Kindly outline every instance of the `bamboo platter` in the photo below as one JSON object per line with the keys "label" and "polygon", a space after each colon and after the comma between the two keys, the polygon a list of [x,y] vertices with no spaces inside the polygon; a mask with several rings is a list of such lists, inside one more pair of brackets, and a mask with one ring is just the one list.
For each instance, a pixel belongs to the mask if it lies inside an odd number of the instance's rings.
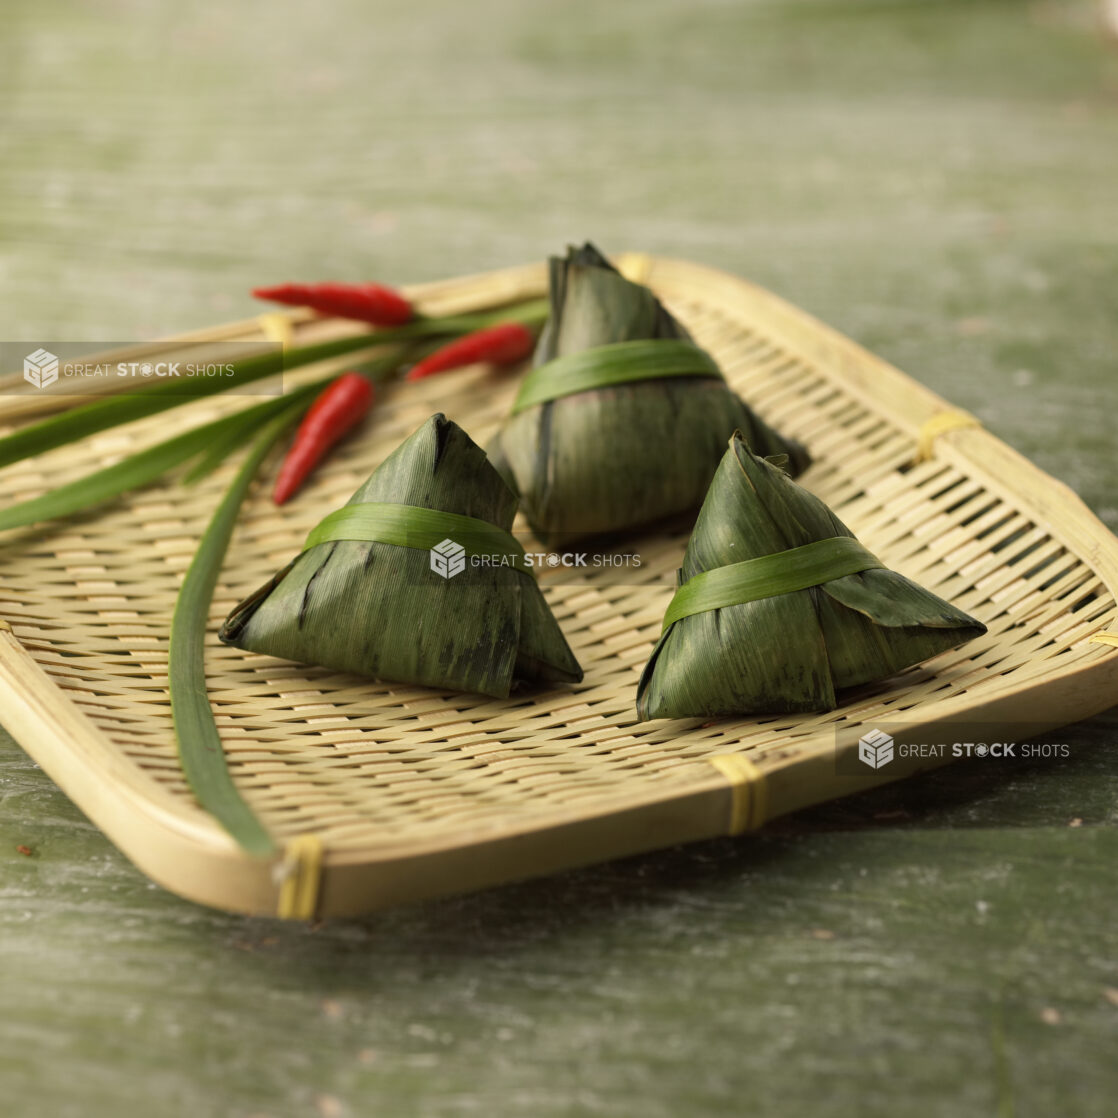
{"label": "bamboo platter", "polygon": [[[985,622],[987,636],[882,683],[861,689],[828,715],[757,720],[635,720],[637,677],[655,642],[687,536],[682,530],[643,537],[641,572],[623,580],[600,571],[544,571],[544,592],[586,674],[583,684],[501,700],[376,682],[258,656],[218,644],[215,632],[228,610],[287,560],[324,511],[337,506],[397,444],[435,411],[443,411],[484,445],[510,406],[516,378],[482,369],[392,388],[365,433],[332,458],[303,498],[277,510],[259,484],[243,510],[213,606],[207,661],[209,692],[235,784],[282,848],[274,860],[250,858],[194,801],[178,766],[167,693],[167,640],[177,587],[233,465],[191,489],[170,481],[66,520],[0,536],[0,719],[33,758],[144,873],[185,898],[231,911],[307,919],[350,915],[761,826],[767,819],[891,780],[889,768],[849,775],[836,767],[836,731],[884,723],[911,731],[961,719],[1052,729],[1105,710],[1118,699],[1118,542],[1075,496],[940,398],[811,317],[747,282],[691,263],[630,254],[618,262],[628,277],[648,283],[718,361],[732,386],[771,424],[806,443],[816,461],[801,481],[825,500],[880,559]],[[199,422],[245,406],[244,398],[210,397],[0,470],[0,506],[31,497]],[[407,292],[428,314],[481,310],[546,293],[542,264],[426,285]],[[352,331],[352,325],[296,313],[266,316],[144,349],[169,353],[185,341],[316,340]],[[28,394],[6,398],[3,421],[10,430],[58,402]]]}

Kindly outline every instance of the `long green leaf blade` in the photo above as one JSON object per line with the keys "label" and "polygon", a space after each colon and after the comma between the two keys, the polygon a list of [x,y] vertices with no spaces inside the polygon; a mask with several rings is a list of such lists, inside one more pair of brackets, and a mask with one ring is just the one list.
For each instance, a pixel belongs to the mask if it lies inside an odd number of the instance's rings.
{"label": "long green leaf blade", "polygon": [[186,779],[202,807],[215,817],[247,852],[261,858],[275,853],[275,843],[236,788],[231,777],[207,693],[204,656],[204,639],[213,593],[238,514],[256,472],[271,448],[292,424],[301,406],[301,401],[268,422],[224,496],[201,539],[178,595],[172,619],[169,650],[169,671],[171,707],[180,760]]}
{"label": "long green leaf blade", "polygon": [[328,376],[302,386],[280,399],[272,400],[240,412],[234,417],[238,421],[219,431],[212,432],[205,448],[198,460],[182,478],[184,484],[193,485],[210,475],[215,470],[231,455],[243,447],[260,425],[278,411],[282,411],[299,401],[308,401],[321,391],[335,378]]}
{"label": "long green leaf blade", "polygon": [[205,450],[212,440],[223,433],[236,417],[227,417],[191,430],[132,455],[113,465],[59,487],[43,495],[0,510],[0,530],[6,530],[69,515],[89,508],[131,490],[151,483],[163,474]]}
{"label": "long green leaf blade", "polygon": [[332,378],[323,379],[301,387],[285,397],[269,400],[232,415],[204,424],[131,455],[117,463],[59,487],[41,496],[0,510],[0,531],[65,516],[82,511],[150,483],[191,458],[202,455],[202,459],[184,480],[195,481],[214,468],[231,453],[242,446],[269,417],[309,398]]}
{"label": "long green leaf blade", "polygon": [[204,382],[190,395],[183,394],[181,387],[170,381],[152,385],[137,393],[113,395],[72,409],[30,425],[0,439],[0,467],[58,447],[97,432],[158,413],[208,395],[243,386],[288,369],[393,343],[465,332],[501,321],[537,321],[546,315],[546,304],[534,302],[477,314],[418,319],[402,327],[340,338],[282,352],[267,353],[236,362],[236,377]]}
{"label": "long green leaf blade", "polygon": [[183,394],[181,386],[168,382],[152,385],[135,394],[109,396],[30,425],[0,439],[0,467],[69,443],[102,430],[156,414],[206,396],[249,384],[289,368],[380,344],[380,340],[368,335],[340,339],[283,353],[268,353],[238,362],[232,384],[217,380],[201,383],[192,395]]}

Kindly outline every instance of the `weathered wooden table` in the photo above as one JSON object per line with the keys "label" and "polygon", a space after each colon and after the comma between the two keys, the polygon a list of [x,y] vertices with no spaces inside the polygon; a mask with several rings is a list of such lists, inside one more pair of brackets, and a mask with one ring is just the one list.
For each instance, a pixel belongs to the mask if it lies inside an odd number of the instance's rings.
{"label": "weathered wooden table", "polygon": [[[296,277],[423,279],[534,259],[580,238],[702,260],[767,284],[917,375],[1071,485],[1117,530],[1115,437],[1118,262],[1118,57],[1092,31],[1090,3],[872,3],[867,0],[603,4],[261,2],[216,8],[94,0],[49,5],[7,0],[0,84],[0,297],[6,339],[127,341],[251,313],[250,285]],[[24,1116],[603,1114],[1112,1115],[1118,1083],[1116,712],[1065,732],[1072,758],[1002,770],[967,764],[775,824],[765,832],[353,922],[311,928],[227,917],[183,903],[144,881],[4,735],[0,737],[0,1089],[5,1115]]]}

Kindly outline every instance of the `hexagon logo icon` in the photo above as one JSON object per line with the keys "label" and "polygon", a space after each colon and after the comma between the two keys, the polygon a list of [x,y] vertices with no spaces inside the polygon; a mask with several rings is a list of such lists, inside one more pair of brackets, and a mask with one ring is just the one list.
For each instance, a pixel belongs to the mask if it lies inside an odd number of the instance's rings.
{"label": "hexagon logo icon", "polygon": [[465,547],[448,538],[433,547],[430,552],[430,567],[432,571],[445,579],[450,579],[465,569]]}
{"label": "hexagon logo icon", "polygon": [[893,760],[894,756],[894,741],[893,737],[876,728],[859,739],[858,750],[859,759],[865,764],[876,770]]}
{"label": "hexagon logo icon", "polygon": [[56,356],[43,348],[39,348],[34,352],[26,356],[24,360],[24,379],[36,387],[42,389],[48,387],[58,379],[59,360]]}

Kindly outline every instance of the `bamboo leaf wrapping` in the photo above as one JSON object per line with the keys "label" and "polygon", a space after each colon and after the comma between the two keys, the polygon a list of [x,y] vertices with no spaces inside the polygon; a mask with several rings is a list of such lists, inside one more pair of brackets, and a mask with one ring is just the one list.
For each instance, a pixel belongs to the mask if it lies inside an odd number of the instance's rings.
{"label": "bamboo leaf wrapping", "polygon": [[[541,683],[578,682],[583,675],[534,579],[514,566],[469,565],[449,579],[431,571],[430,552],[413,547],[346,539],[313,545],[230,613],[220,633],[223,641],[251,651],[393,681],[507,697],[516,681]],[[486,521],[507,533],[515,515],[516,499],[478,446],[457,426],[439,413],[417,430],[375,471],[347,504],[392,504],[437,510]]]}
{"label": "bamboo leaf wrapping", "polygon": [[[522,507],[536,536],[550,546],[600,534],[621,532],[698,509],[731,434],[740,429],[752,448],[763,455],[788,454],[793,474],[804,470],[810,460],[802,445],[775,432],[730,390],[713,365],[709,376],[676,376],[596,387],[514,410],[488,448],[491,459],[520,496]],[[550,315],[533,358],[537,369],[557,359],[608,346],[641,340],[692,341],[687,332],[663,307],[648,288],[624,279],[594,247],[588,244],[550,262]]]}
{"label": "bamboo leaf wrapping", "polygon": [[[986,631],[980,622],[899,574],[873,565],[869,555],[865,569],[803,589],[683,615],[665,630],[643,672],[636,704],[641,718],[813,712],[837,707],[836,691],[884,678],[934,655],[963,644]],[[824,503],[791,480],[779,467],[755,455],[736,434],[721,462],[698,517],[680,572],[681,586],[705,572],[806,547],[819,541],[837,540],[836,553],[853,550],[842,545],[854,536]]]}

